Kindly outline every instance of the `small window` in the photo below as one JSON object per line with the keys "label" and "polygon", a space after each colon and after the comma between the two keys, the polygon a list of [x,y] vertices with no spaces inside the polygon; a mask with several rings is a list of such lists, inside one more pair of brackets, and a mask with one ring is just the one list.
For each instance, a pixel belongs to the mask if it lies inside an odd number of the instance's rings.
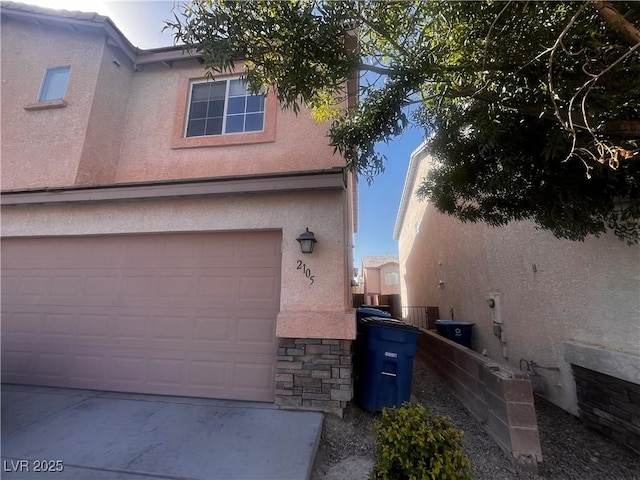
{"label": "small window", "polygon": [[388,285],[395,285],[399,284],[399,273],[397,272],[390,272],[385,274],[385,284]]}
{"label": "small window", "polygon": [[66,93],[70,71],[70,65],[65,67],[59,67],[47,69],[38,100],[40,102],[59,100],[63,100]]}
{"label": "small window", "polygon": [[263,94],[253,94],[247,90],[246,84],[239,78],[210,82],[194,83],[191,87],[191,94],[186,131],[186,137],[193,137],[232,134],[248,132],[258,132],[264,130],[265,98]]}

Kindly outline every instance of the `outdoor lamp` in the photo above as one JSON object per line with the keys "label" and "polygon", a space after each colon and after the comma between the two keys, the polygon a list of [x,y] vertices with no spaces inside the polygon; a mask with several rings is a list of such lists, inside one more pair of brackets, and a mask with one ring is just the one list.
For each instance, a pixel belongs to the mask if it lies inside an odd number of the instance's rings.
{"label": "outdoor lamp", "polygon": [[303,254],[309,254],[313,252],[314,247],[317,242],[313,232],[309,231],[308,226],[305,232],[302,233],[296,240],[300,243],[300,247]]}

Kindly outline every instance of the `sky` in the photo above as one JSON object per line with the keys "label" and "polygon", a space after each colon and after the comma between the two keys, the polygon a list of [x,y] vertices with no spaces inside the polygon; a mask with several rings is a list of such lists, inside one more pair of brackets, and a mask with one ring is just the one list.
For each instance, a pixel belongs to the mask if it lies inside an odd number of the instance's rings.
{"label": "sky", "polygon": [[[388,144],[381,144],[379,150],[388,158],[384,173],[376,178],[371,186],[363,178],[359,183],[359,214],[358,231],[355,236],[354,266],[361,270],[361,256],[398,255],[397,242],[393,240],[393,232],[411,152],[417,148],[424,139],[424,133],[416,129],[409,129]],[[95,12],[109,17],[134,46],[145,49],[161,47],[173,45],[173,36],[169,30],[162,32],[164,21],[173,18],[173,13],[179,4],[178,0],[16,0],[29,4],[49,8]]]}

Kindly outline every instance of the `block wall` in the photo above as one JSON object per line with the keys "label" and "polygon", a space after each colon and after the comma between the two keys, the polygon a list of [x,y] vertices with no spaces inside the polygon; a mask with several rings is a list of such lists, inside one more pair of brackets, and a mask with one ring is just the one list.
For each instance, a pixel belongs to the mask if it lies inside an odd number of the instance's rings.
{"label": "block wall", "polygon": [[456,396],[473,415],[477,418],[502,449],[510,455],[514,462],[528,470],[537,471],[537,464],[542,461],[542,456],[531,382],[526,374],[512,370],[507,366],[493,362],[469,349],[438,335],[434,332],[424,330],[418,341],[418,355],[431,367],[443,376]]}

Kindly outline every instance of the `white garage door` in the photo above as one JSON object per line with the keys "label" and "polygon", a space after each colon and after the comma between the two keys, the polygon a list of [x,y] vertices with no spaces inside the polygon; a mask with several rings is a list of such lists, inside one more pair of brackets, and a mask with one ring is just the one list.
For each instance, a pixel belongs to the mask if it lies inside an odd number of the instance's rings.
{"label": "white garage door", "polygon": [[7,239],[2,240],[2,382],[160,394],[265,401],[273,401],[276,351],[275,320],[279,307],[281,236],[279,232],[169,234]]}

